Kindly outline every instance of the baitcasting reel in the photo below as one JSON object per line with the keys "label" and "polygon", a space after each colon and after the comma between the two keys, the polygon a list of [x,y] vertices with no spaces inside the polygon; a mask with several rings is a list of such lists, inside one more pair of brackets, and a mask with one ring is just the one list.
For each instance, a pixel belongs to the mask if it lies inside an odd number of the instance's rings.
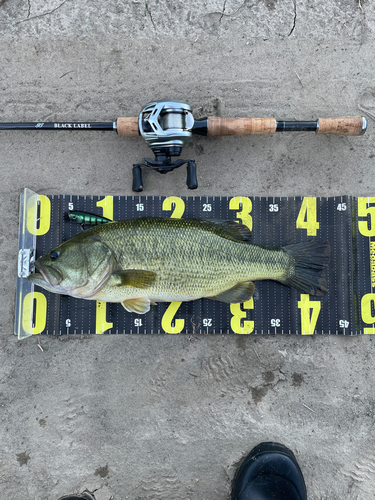
{"label": "baitcasting reel", "polygon": [[139,132],[142,136],[155,155],[155,159],[145,158],[143,163],[133,164],[133,183],[132,187],[133,191],[138,192],[143,190],[141,167],[148,168],[164,174],[187,163],[187,185],[189,189],[196,189],[198,186],[196,174],[196,165],[194,160],[185,160],[181,159],[172,161],[171,156],[180,156],[183,146],[189,144],[192,140],[192,129],[194,125],[194,120],[191,107],[187,104],[178,100],[170,100],[166,101],[156,101],[148,104],[143,107],[140,113],[138,121]]}

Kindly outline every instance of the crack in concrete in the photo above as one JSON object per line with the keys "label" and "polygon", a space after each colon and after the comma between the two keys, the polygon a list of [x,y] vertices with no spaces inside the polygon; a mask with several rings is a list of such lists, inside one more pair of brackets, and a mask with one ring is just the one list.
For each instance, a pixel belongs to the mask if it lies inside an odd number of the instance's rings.
{"label": "crack in concrete", "polygon": [[20,24],[20,23],[24,22],[45,16],[53,13],[65,4],[68,0],[62,0],[64,1],[55,8],[50,11],[44,13],[31,17],[29,17],[30,13],[30,9],[29,12],[28,17],[25,19],[17,22],[16,24]]}
{"label": "crack in concrete", "polygon": [[153,19],[151,12],[151,11],[148,6],[147,2],[145,2],[145,12],[149,14],[151,21],[155,30],[156,30],[156,26]]}
{"label": "crack in concrete", "polygon": [[288,35],[289,38],[294,31],[296,26],[297,12],[297,7],[296,0],[292,0],[294,1],[294,14],[293,25]]}
{"label": "crack in concrete", "polygon": [[[240,11],[247,3],[248,0],[245,0],[234,12],[230,13],[225,13],[226,4],[227,0],[224,1],[223,10],[221,11],[216,11],[210,12],[204,15],[205,16],[211,15],[214,14],[220,14],[221,16],[219,20],[220,23],[221,21],[224,16],[229,17],[233,16],[234,15]],[[255,6],[255,4],[253,4],[248,6],[251,8]]]}
{"label": "crack in concrete", "polygon": [[28,13],[27,18],[31,17],[30,16],[31,10],[31,2],[32,1],[28,0]]}
{"label": "crack in concrete", "polygon": [[220,23],[221,21],[224,16],[226,5],[227,0],[224,0],[224,3],[220,19],[219,20]]}

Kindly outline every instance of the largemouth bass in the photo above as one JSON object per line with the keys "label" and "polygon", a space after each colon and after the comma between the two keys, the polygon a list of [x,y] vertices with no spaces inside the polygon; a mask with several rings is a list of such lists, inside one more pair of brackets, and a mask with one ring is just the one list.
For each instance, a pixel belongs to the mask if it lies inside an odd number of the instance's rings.
{"label": "largemouth bass", "polygon": [[254,280],[275,280],[308,294],[323,295],[328,290],[324,270],[328,263],[330,250],[328,243],[317,241],[290,245],[280,248],[267,248],[250,243],[251,234],[247,227],[233,221],[189,219],[140,218],[109,223],[94,227],[66,241],[36,260],[35,267],[39,272],[29,276],[29,280],[47,290],[80,298],[121,303],[127,311],[143,314],[149,311],[150,305],[158,302],[185,301],[207,298],[228,303],[240,303],[250,299],[255,289]]}

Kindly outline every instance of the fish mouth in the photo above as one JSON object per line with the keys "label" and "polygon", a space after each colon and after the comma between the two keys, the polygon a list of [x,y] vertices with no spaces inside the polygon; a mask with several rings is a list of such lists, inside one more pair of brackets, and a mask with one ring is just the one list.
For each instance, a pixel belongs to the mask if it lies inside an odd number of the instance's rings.
{"label": "fish mouth", "polygon": [[49,285],[53,287],[58,286],[61,282],[63,278],[62,274],[55,268],[47,265],[42,265],[39,261],[35,262],[35,266],[38,272],[30,276],[35,276],[34,280],[45,281]]}

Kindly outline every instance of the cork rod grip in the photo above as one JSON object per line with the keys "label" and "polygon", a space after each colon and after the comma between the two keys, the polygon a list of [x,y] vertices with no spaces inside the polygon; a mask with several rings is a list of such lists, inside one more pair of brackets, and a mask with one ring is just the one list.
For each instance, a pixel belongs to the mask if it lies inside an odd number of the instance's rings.
{"label": "cork rod grip", "polygon": [[121,117],[117,119],[117,131],[118,135],[123,136],[139,136],[138,119],[138,117]]}
{"label": "cork rod grip", "polygon": [[318,118],[319,127],[316,133],[323,134],[347,135],[356,136],[361,135],[365,132],[366,128],[366,121],[363,117],[359,116],[355,116],[351,117],[327,118]]}
{"label": "cork rod grip", "polygon": [[208,119],[208,136],[217,136],[238,135],[273,134],[276,130],[276,120],[272,118],[232,118],[210,117]]}

